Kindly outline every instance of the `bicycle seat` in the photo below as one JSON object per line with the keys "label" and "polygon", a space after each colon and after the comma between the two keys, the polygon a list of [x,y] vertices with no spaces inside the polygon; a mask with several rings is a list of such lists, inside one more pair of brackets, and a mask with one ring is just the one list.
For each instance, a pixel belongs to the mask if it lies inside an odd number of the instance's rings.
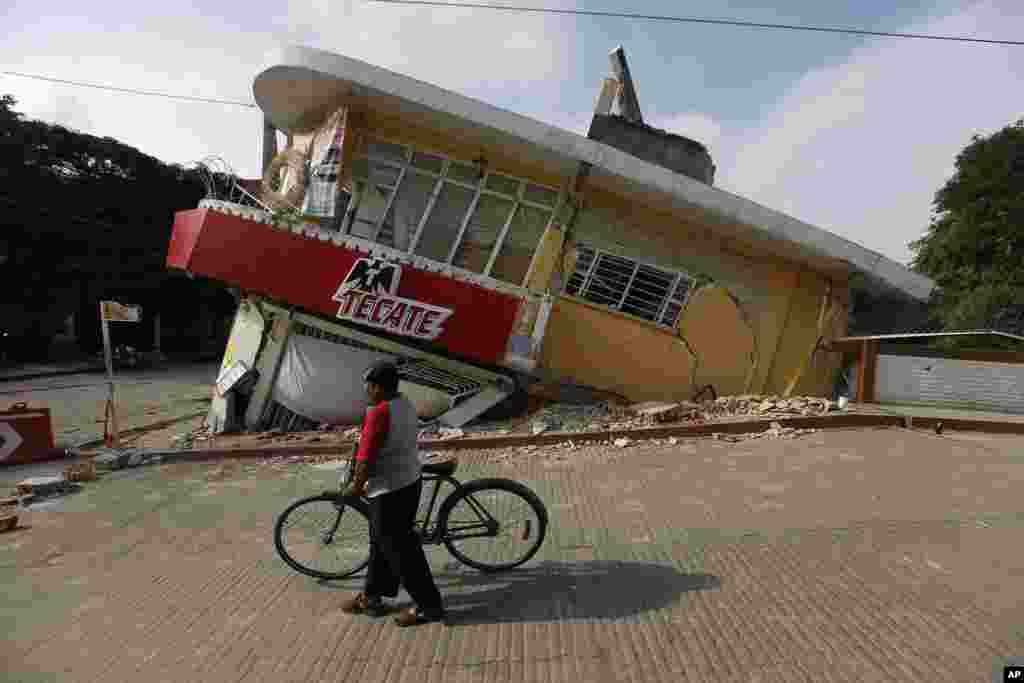
{"label": "bicycle seat", "polygon": [[456,471],[458,464],[457,458],[453,457],[440,461],[425,462],[422,467],[423,473],[428,474],[442,476],[450,476]]}

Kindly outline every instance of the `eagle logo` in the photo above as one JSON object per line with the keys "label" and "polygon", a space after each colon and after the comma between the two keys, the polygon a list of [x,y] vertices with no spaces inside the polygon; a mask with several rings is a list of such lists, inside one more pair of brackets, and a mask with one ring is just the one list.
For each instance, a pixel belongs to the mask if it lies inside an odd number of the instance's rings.
{"label": "eagle logo", "polygon": [[373,294],[381,294],[396,295],[402,268],[396,264],[378,259],[359,258],[354,264],[339,287],[338,295],[353,290]]}

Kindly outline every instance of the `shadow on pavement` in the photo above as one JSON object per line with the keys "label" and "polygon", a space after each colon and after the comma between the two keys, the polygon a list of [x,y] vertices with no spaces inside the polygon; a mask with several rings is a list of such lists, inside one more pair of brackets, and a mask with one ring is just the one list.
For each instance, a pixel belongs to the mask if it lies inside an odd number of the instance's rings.
{"label": "shadow on pavement", "polygon": [[546,562],[533,567],[495,574],[463,573],[459,571],[437,573],[436,579],[449,611],[449,622],[454,625],[512,622],[549,621],[570,618],[623,618],[671,605],[685,593],[720,588],[721,580],[716,576],[702,573],[686,574],[664,565],[635,562],[583,561],[579,562]]}

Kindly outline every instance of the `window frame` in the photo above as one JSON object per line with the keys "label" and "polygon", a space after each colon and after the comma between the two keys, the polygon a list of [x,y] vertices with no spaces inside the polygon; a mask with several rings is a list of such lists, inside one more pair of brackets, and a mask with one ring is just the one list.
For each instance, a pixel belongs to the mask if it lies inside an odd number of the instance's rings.
{"label": "window frame", "polygon": [[[379,241],[397,196],[410,172],[434,178],[434,186],[407,249],[392,248],[404,253],[455,268],[453,264],[465,237],[480,200],[485,195],[510,201],[510,208],[488,257],[483,272],[465,271],[474,275],[492,279],[491,273],[511,230],[512,223],[521,206],[525,206],[544,212],[547,216],[545,231],[561,217],[567,196],[567,191],[508,174],[486,170],[474,184],[449,176],[453,165],[470,166],[474,164],[430,149],[374,135],[369,141],[401,146],[403,161],[371,154],[369,143],[358,154],[355,161],[387,166],[398,171],[398,176],[389,196],[384,210],[374,226],[373,236],[368,241],[386,246]],[[473,192],[473,198],[462,218],[454,240],[443,261],[417,256],[416,250],[444,186],[449,183]],[[362,192],[356,192],[354,187],[347,212],[339,232],[346,237],[365,239],[351,233],[365,191],[370,188],[369,177]],[[443,160],[441,171],[437,172],[415,166],[413,162],[416,153],[430,154]],[[556,200],[550,205],[525,199],[528,185],[542,188],[552,193]],[[518,183],[515,195],[488,188],[487,182],[494,175]],[[540,245],[539,241],[534,250],[529,267],[520,283],[499,282],[521,288],[525,287],[536,259],[536,250]]]}
{"label": "window frame", "polygon": [[[584,242],[579,242],[576,249],[591,251],[592,258],[584,273],[577,267],[568,276],[562,288],[561,295],[575,298],[592,305],[608,309],[649,323],[666,330],[675,328],[696,283],[696,279],[688,273],[631,257]],[[623,311],[622,308],[629,296],[637,275],[643,266],[672,277],[670,283],[666,288],[653,319]],[[632,271],[617,303],[611,304],[591,300],[587,295],[601,257],[605,255],[633,263]],[[668,307],[673,303],[679,305],[679,311],[671,323],[662,322]],[[682,280],[689,282],[683,300],[673,298]],[[581,281],[574,294],[569,291],[571,280],[578,275]]]}

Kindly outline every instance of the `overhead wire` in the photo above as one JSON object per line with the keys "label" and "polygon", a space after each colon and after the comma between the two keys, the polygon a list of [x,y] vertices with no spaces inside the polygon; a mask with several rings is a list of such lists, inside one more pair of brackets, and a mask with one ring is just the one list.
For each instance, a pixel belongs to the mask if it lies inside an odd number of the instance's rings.
{"label": "overhead wire", "polygon": [[1024,41],[992,39],[970,37],[879,31],[834,27],[829,27],[723,19],[690,17],[590,10],[453,2],[444,2],[436,0],[365,0],[370,3],[449,8],[481,9],[529,13],[542,13],[685,23],[718,25],[751,28],[834,33],[867,36],[946,41],[997,45],[1020,46],[1024,45]]}
{"label": "overhead wire", "polygon": [[[728,26],[749,28],[817,32],[895,38],[916,39],[1010,46],[1023,46],[1024,41],[896,32],[877,31],[857,29],[722,19],[576,9],[460,2],[449,2],[437,0],[365,0],[370,3],[457,9],[457,8],[529,13],[540,13],[583,16]],[[0,75],[80,87],[144,96],[255,109],[257,105],[252,102],[178,94],[66,79],[43,75],[9,70],[0,70]]]}
{"label": "overhead wire", "polygon": [[0,70],[0,75],[43,81],[66,85],[118,92],[130,94],[213,104],[218,104],[251,108],[258,107],[255,103],[213,98],[202,97],[136,89],[108,85],[63,79],[43,75],[4,70]]}

